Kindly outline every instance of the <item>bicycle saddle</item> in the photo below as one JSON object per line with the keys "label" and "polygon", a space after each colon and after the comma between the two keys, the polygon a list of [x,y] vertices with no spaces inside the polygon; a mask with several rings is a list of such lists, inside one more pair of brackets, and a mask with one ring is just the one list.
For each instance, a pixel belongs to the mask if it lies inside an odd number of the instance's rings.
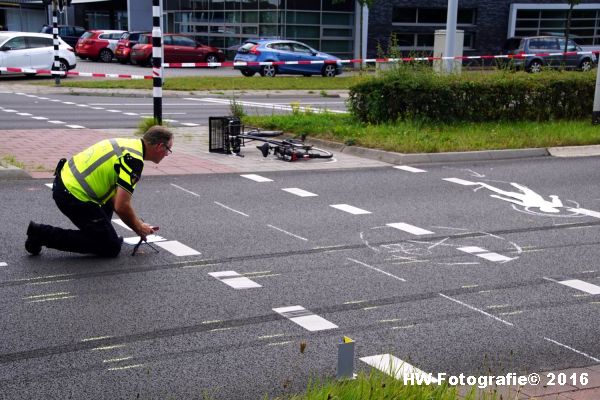
{"label": "bicycle saddle", "polygon": [[269,144],[265,142],[260,146],[256,146],[261,152],[263,156],[264,157],[266,158],[268,156],[269,152]]}

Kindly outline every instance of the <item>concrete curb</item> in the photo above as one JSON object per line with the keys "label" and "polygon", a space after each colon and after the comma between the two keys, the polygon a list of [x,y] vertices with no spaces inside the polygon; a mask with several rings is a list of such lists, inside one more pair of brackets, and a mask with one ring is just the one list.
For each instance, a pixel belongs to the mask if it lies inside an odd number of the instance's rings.
{"label": "concrete curb", "polygon": [[308,142],[318,147],[322,147],[343,153],[393,164],[450,162],[465,161],[480,161],[510,159],[550,156],[550,152],[545,148],[540,148],[480,151],[456,152],[432,153],[407,154],[403,153],[396,153],[382,150],[365,148],[356,146],[347,146],[343,144],[317,139],[308,138]]}
{"label": "concrete curb", "polygon": [[20,168],[10,165],[5,167],[5,166],[0,165],[0,179],[10,180],[23,179],[32,179],[31,175],[30,175],[24,170]]}

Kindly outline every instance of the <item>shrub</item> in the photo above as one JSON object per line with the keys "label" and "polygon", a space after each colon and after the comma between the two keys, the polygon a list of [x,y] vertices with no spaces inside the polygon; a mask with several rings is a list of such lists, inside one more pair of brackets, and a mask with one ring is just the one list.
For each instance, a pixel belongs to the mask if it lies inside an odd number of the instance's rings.
{"label": "shrub", "polygon": [[400,119],[410,119],[446,122],[463,121],[477,122],[507,120],[528,120],[539,121],[589,118],[592,114],[596,73],[566,72],[549,71],[537,74],[498,72],[480,74],[464,73],[460,75],[437,75],[432,72],[407,68],[397,68],[381,75],[357,84],[350,88],[348,104],[352,113],[363,122],[374,123],[390,122]]}

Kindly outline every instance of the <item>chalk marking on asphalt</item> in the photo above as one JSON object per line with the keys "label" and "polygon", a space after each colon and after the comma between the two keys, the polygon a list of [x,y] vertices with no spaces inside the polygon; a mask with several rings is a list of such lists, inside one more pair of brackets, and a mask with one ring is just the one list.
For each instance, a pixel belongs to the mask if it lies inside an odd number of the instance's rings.
{"label": "chalk marking on asphalt", "polygon": [[273,311],[289,319],[293,322],[310,331],[318,331],[338,328],[338,326],[327,320],[315,314],[301,306],[297,305],[297,306],[282,307],[278,308],[273,308]]}
{"label": "chalk marking on asphalt", "polygon": [[557,345],[565,348],[590,359],[598,363],[600,363],[600,359],[594,357],[588,354],[561,343],[546,337],[544,337],[544,339]]}
{"label": "chalk marking on asphalt", "polygon": [[216,332],[230,330],[235,328],[233,327],[227,327],[223,328],[215,328],[208,331],[209,332]]}
{"label": "chalk marking on asphalt", "polygon": [[404,165],[401,166],[394,166],[393,168],[406,171],[408,172],[417,173],[423,173],[428,171],[421,169]]}
{"label": "chalk marking on asphalt", "polygon": [[416,326],[411,324],[412,325],[395,326],[389,328],[395,330],[400,329],[408,329],[413,328]]}
{"label": "chalk marking on asphalt", "polygon": [[145,365],[143,364],[134,364],[136,365],[131,365],[120,367],[109,368],[106,370],[111,371],[117,371],[130,369],[142,367]]}
{"label": "chalk marking on asphalt", "polygon": [[69,292],[56,292],[58,293],[54,293],[39,295],[34,295],[23,297],[24,300],[34,299],[45,298],[63,296],[68,295],[71,293]]}
{"label": "chalk marking on asphalt", "polygon": [[485,249],[475,246],[468,246],[464,247],[460,247],[456,249],[493,262],[506,262],[511,261],[514,259],[497,253],[491,252]]}
{"label": "chalk marking on asphalt", "polygon": [[385,271],[382,270],[375,267],[362,262],[351,258],[346,259],[350,261],[366,267],[374,270],[383,274],[391,277],[395,279],[399,280],[403,282],[406,282],[406,280],[402,278]]}
{"label": "chalk marking on asphalt", "polygon": [[57,297],[32,300],[27,303],[37,303],[42,302],[53,301],[69,299],[75,298],[77,296],[63,296],[61,297]]}
{"label": "chalk marking on asphalt", "polygon": [[560,284],[582,291],[592,295],[596,295],[600,294],[600,286],[594,285],[581,280],[574,279],[570,280],[558,281]]}
{"label": "chalk marking on asphalt", "polygon": [[[151,243],[164,241],[168,240],[158,235],[148,235],[146,238],[146,242]],[[124,243],[126,243],[130,245],[137,245],[140,239],[140,236],[136,236],[132,237],[124,238]]]}
{"label": "chalk marking on asphalt", "polygon": [[109,359],[103,360],[103,363],[114,363],[128,360],[134,358],[130,356],[129,357],[125,357]]}
{"label": "chalk marking on asphalt", "polygon": [[429,374],[398,358],[390,354],[382,354],[366,357],[361,357],[360,360],[369,365],[399,380],[404,379],[413,379],[416,381],[422,380],[425,375],[429,375],[432,383],[437,383],[437,380]]}
{"label": "chalk marking on asphalt", "polygon": [[242,289],[259,288],[263,286],[259,284],[246,277],[245,277],[234,271],[220,271],[218,272],[211,272],[207,274],[219,280],[229,286],[235,289]]}
{"label": "chalk marking on asphalt", "polygon": [[347,204],[333,204],[335,205],[330,205],[330,207],[349,213],[355,215],[371,214],[371,212],[366,210],[361,209]]}
{"label": "chalk marking on asphalt", "polygon": [[126,345],[124,344],[119,344],[115,345],[104,346],[93,348],[90,350],[95,351],[103,351],[126,347]]}
{"label": "chalk marking on asphalt", "polygon": [[455,183],[466,186],[475,186],[480,184],[476,182],[467,181],[459,178],[458,178],[443,178],[443,180],[450,182]]}
{"label": "chalk marking on asphalt", "polygon": [[294,342],[292,341],[282,341],[284,342],[279,342],[269,343],[266,345],[271,346],[279,346],[286,345]]}
{"label": "chalk marking on asphalt", "polygon": [[200,197],[200,195],[175,184],[171,183],[171,185],[183,191],[193,195],[197,197]]}
{"label": "chalk marking on asphalt", "polygon": [[0,262],[0,267],[6,267],[9,265],[5,262]]}
{"label": "chalk marking on asphalt", "polygon": [[509,312],[499,313],[499,315],[504,316],[516,315],[521,314],[524,312],[522,311],[512,311],[514,312]]}
{"label": "chalk marking on asphalt", "polygon": [[308,241],[309,240],[305,238],[294,234],[277,227],[269,224],[267,226],[283,233],[296,238],[304,241]]}
{"label": "chalk marking on asphalt", "polygon": [[112,337],[113,336],[97,336],[99,337],[94,337],[81,339],[81,342],[87,342],[99,340],[108,339]]}
{"label": "chalk marking on asphalt", "polygon": [[112,219],[112,222],[124,228],[129,231],[132,231],[132,229],[128,226],[120,219]]}
{"label": "chalk marking on asphalt", "polygon": [[472,310],[480,313],[488,317],[503,323],[509,326],[514,326],[513,324],[498,317],[484,311],[461,301],[445,295],[441,293],[439,293],[440,296],[456,303],[468,308]]}
{"label": "chalk marking on asphalt", "polygon": [[155,243],[160,247],[168,251],[176,256],[185,256],[200,255],[201,253],[177,241],[163,241]]}
{"label": "chalk marking on asphalt", "polygon": [[356,300],[352,301],[347,301],[342,304],[348,305],[346,304],[358,304],[363,303],[368,301],[366,300]]}
{"label": "chalk marking on asphalt", "polygon": [[242,175],[239,176],[261,183],[264,182],[271,182],[274,180],[255,174],[244,174]]}
{"label": "chalk marking on asphalt", "polygon": [[222,322],[222,320],[205,320],[207,321],[202,321],[201,324],[210,324]]}
{"label": "chalk marking on asphalt", "polygon": [[249,215],[237,210],[236,210],[221,203],[216,201],[214,201],[214,203],[226,209],[234,212],[244,216],[247,217],[249,217]]}
{"label": "chalk marking on asphalt", "polygon": [[283,188],[282,190],[300,197],[315,197],[319,195],[297,188]]}
{"label": "chalk marking on asphalt", "polygon": [[476,284],[471,284],[467,285],[462,285],[461,288],[465,288],[465,289],[478,287],[480,285]]}
{"label": "chalk marking on asphalt", "polygon": [[422,235],[433,234],[434,232],[429,231],[409,224],[401,222],[397,223],[389,223],[385,225],[390,227],[410,233],[416,235]]}
{"label": "chalk marking on asphalt", "polygon": [[510,307],[510,305],[508,304],[499,304],[497,305],[492,305],[484,307],[487,309],[496,309]]}
{"label": "chalk marking on asphalt", "polygon": [[600,212],[589,210],[581,208],[570,208],[566,210],[572,212],[583,215],[585,215],[597,218],[600,218]]}

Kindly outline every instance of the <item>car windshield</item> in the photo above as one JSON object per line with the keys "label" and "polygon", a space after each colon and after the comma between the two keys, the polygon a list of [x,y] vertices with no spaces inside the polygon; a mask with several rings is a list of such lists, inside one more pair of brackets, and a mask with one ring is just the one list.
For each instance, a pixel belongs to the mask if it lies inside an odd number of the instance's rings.
{"label": "car windshield", "polygon": [[81,39],[85,39],[90,37],[94,34],[90,31],[86,31],[81,37]]}
{"label": "car windshield", "polygon": [[239,47],[238,52],[246,53],[256,45],[256,43],[252,42],[248,42]]}
{"label": "car windshield", "polygon": [[0,43],[4,43],[5,41],[11,37],[12,36],[4,35],[0,35]]}
{"label": "car windshield", "polygon": [[140,37],[138,43],[141,44],[149,44],[151,40],[151,37],[147,35],[144,35]]}

